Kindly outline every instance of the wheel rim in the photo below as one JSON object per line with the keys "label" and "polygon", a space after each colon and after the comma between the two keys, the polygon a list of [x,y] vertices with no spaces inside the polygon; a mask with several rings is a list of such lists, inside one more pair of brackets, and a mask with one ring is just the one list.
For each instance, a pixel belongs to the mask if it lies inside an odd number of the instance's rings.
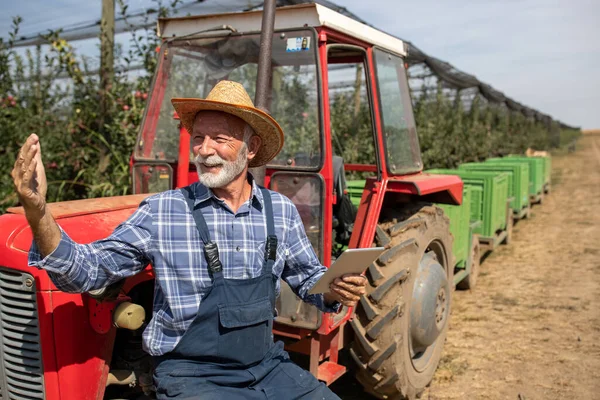
{"label": "wheel rim", "polygon": [[446,263],[444,250],[441,243],[434,241],[430,245],[421,258],[415,278],[411,303],[408,333],[408,343],[413,367],[420,372],[425,370],[429,365],[436,348],[442,341],[438,340],[447,326],[450,306],[450,290],[445,267]]}

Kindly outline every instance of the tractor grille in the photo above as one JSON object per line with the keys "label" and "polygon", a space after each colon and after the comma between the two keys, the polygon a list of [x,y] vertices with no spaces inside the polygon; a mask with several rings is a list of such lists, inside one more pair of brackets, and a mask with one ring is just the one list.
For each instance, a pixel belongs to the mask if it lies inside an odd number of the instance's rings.
{"label": "tractor grille", "polygon": [[36,400],[45,398],[38,317],[35,285],[35,281],[32,275],[25,273],[0,267],[0,375],[0,400]]}

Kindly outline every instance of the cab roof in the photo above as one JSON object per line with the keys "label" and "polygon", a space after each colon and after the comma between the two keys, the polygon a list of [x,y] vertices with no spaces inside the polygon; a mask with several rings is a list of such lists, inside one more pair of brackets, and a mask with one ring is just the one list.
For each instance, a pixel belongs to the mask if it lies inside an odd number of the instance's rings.
{"label": "cab roof", "polygon": [[[309,27],[326,27],[388,50],[402,56],[406,56],[406,47],[402,40],[348,17],[321,5],[312,3],[276,8],[275,30]],[[257,11],[241,12],[169,18],[159,18],[158,23],[158,36],[164,39],[196,34],[207,30],[214,31],[219,27],[227,25],[233,27],[239,32],[257,32],[261,30],[262,18],[262,10]]]}

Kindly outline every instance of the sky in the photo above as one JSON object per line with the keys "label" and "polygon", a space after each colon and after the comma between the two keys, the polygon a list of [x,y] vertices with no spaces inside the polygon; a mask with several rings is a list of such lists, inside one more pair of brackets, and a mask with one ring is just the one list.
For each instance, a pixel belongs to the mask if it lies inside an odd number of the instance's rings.
{"label": "sky", "polygon": [[[339,4],[381,30],[410,41],[428,54],[449,62],[461,70],[475,76],[519,102],[572,126],[579,126],[585,129],[600,128],[600,0],[427,0],[413,1],[391,0],[333,0]],[[29,34],[48,29],[99,19],[101,11],[101,0],[30,0],[18,1],[0,0],[3,11],[0,16],[0,37],[7,37],[12,17],[19,14],[23,19],[21,34]],[[87,40],[76,43],[76,48],[83,54],[96,57],[98,53],[97,40]],[[132,12],[152,5],[150,0],[125,0]],[[128,43],[126,35],[120,35],[119,42]]]}

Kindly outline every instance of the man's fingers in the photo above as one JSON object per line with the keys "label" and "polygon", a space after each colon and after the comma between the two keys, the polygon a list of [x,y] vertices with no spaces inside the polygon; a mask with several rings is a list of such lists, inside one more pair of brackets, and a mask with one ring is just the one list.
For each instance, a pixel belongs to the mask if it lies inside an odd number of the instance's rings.
{"label": "man's fingers", "polygon": [[357,285],[340,280],[336,279],[333,283],[333,285],[337,286],[346,290],[347,291],[359,296],[364,294],[366,293],[366,289],[364,285]]}
{"label": "man's fingers", "polygon": [[24,181],[29,181],[32,175],[28,172],[31,170],[31,165],[34,161],[37,150],[37,147],[33,144],[29,149],[27,153],[25,154],[24,161],[21,165],[20,168],[22,173],[22,177]]}
{"label": "man's fingers", "polygon": [[367,281],[366,277],[363,276],[358,274],[346,274],[341,277],[341,280],[344,282],[353,284],[359,286],[365,286]]}
{"label": "man's fingers", "polygon": [[355,294],[336,285],[333,285],[331,288],[332,291],[338,294],[342,297],[342,300],[350,301],[355,302],[359,300],[360,296]]}
{"label": "man's fingers", "polygon": [[25,171],[29,166],[29,165],[34,158],[38,149],[38,145],[34,144],[30,146],[28,150],[25,154],[24,161],[22,165],[22,167]]}
{"label": "man's fingers", "polygon": [[22,176],[22,185],[29,187],[29,184],[35,172],[37,165],[37,161],[35,158],[30,161],[28,166],[27,167],[27,168]]}
{"label": "man's fingers", "polygon": [[39,137],[35,134],[31,134],[26,140],[24,144],[22,146],[19,152],[19,154],[16,161],[17,163],[22,164],[26,159],[27,154],[31,147],[39,142]]}

